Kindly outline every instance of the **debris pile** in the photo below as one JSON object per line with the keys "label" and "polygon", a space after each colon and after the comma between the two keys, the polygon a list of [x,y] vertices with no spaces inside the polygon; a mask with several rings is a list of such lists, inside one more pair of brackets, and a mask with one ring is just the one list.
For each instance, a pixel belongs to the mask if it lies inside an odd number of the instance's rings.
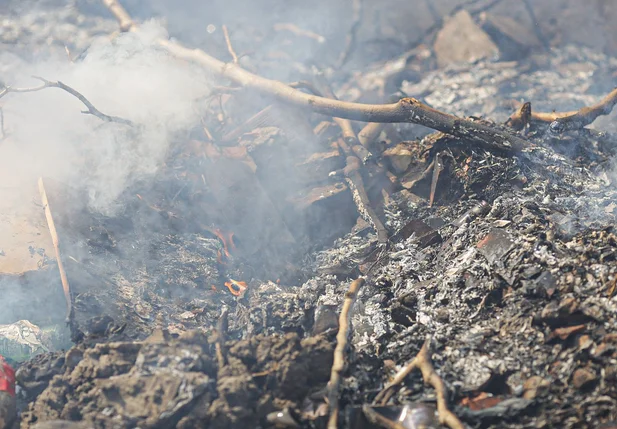
{"label": "debris pile", "polygon": [[[40,177],[37,214],[14,213],[2,222],[13,227],[25,217],[22,234],[34,238],[28,249],[29,264],[17,264],[19,240],[7,242],[8,267],[0,278],[0,292],[9,294],[15,307],[0,319],[0,352],[16,369],[16,391],[1,387],[9,364],[0,367],[0,429],[15,419],[20,428],[197,427],[357,428],[468,427],[593,427],[616,424],[617,303],[615,149],[617,142],[615,119],[617,60],[588,47],[559,45],[557,36],[499,11],[499,2],[461,2],[434,22],[416,43],[373,65],[357,57],[370,4],[355,0],[348,11],[351,22],[342,48],[327,67],[299,62],[290,46],[253,55],[238,51],[252,28],[235,31],[223,24],[219,43],[169,38],[162,33],[146,38],[158,56],[202,68],[216,83],[210,95],[195,102],[202,121],[173,134],[157,174],[134,177],[117,197],[115,213],[99,212],[89,205],[89,186]],[[35,87],[5,86],[0,95],[8,109],[12,98],[54,90],[83,104],[99,130],[109,127],[125,136],[139,136],[145,125],[100,106],[81,88],[45,75]],[[97,23],[96,28],[79,39],[79,55],[64,47],[76,67],[97,47],[84,42],[107,30],[115,16],[120,30],[110,43],[125,47],[145,29],[115,0],[103,0],[101,9],[77,13],[77,23]],[[279,38],[306,38],[321,45],[330,37],[291,21],[272,25]],[[285,81],[270,71],[282,51],[296,67]],[[525,0],[526,12],[533,21],[541,10]],[[3,406],[4,391],[9,393],[10,407]],[[74,16],[57,10],[51,16]]]}

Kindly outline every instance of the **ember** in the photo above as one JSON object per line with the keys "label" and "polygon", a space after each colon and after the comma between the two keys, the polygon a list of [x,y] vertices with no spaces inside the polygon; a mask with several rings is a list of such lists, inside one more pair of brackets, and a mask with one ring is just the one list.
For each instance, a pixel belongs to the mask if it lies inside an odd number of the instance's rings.
{"label": "ember", "polygon": [[77,1],[61,8],[56,2],[9,1],[4,4],[0,38],[4,44],[0,91],[1,232],[0,269],[0,429],[70,427],[285,428],[546,427],[611,427],[617,419],[617,294],[616,82],[617,74],[617,3],[550,0],[543,2],[382,0],[287,2],[283,0],[230,0],[159,2],[128,0]]}

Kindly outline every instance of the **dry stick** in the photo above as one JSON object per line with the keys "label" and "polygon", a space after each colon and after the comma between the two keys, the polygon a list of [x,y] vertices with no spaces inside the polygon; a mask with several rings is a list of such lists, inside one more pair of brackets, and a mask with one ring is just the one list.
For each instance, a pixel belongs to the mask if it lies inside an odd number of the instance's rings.
{"label": "dry stick", "polygon": [[[382,244],[387,243],[389,237],[388,232],[376,212],[372,207],[368,194],[364,185],[364,181],[360,173],[361,165],[360,158],[364,161],[369,156],[365,154],[366,149],[360,145],[349,120],[340,118],[333,118],[342,131],[343,139],[339,139],[338,146],[346,157],[346,166],[343,171],[354,202],[361,217],[373,227],[377,234],[378,242]],[[321,96],[321,91],[314,84],[304,81],[292,83],[295,87],[307,89],[313,93]],[[316,79],[320,81],[321,86],[326,94],[333,99],[337,99],[327,81],[323,77],[323,75],[316,75]]]}
{"label": "dry stick", "polygon": [[401,384],[408,375],[415,369],[420,369],[425,384],[430,385],[435,389],[437,402],[437,407],[439,422],[447,426],[452,429],[463,429],[465,428],[461,421],[448,409],[446,400],[447,392],[444,384],[433,368],[430,357],[430,349],[431,339],[429,336],[417,355],[407,366],[397,373],[393,380],[376,396],[374,403],[380,403],[384,406],[393,394],[393,388]]}
{"label": "dry stick", "polygon": [[435,155],[434,166],[431,183],[429,199],[429,207],[432,207],[433,205],[438,183],[439,177],[442,167],[441,153],[437,152]]}
{"label": "dry stick", "polygon": [[[350,145],[353,152],[364,164],[371,158],[371,155],[367,148],[363,147],[357,137],[350,120],[349,119],[333,117],[334,121],[341,129],[343,137],[346,143]],[[324,96],[334,100],[338,100],[329,83],[321,73],[315,74],[315,78],[318,82],[318,85],[322,88]]]}
{"label": "dry stick", "polygon": [[352,20],[352,24],[346,38],[345,46],[338,59],[336,66],[336,68],[340,68],[346,63],[354,49],[356,44],[358,30],[359,30],[362,20],[363,0],[352,0],[352,7],[353,11]]}
{"label": "dry stick", "polygon": [[101,112],[83,95],[71,87],[59,81],[49,81],[40,77],[34,76],[32,77],[43,82],[42,86],[27,88],[15,88],[8,86],[3,89],[0,93],[0,98],[9,93],[24,93],[40,91],[46,88],[58,88],[64,90],[78,99],[89,109],[80,113],[93,115],[106,122],[114,122],[129,125],[133,125],[133,123],[126,119],[114,116],[107,115]]}
{"label": "dry stick", "polygon": [[[239,85],[250,88],[264,95],[295,106],[308,109],[324,115],[368,122],[383,122],[387,123],[404,122],[416,123],[488,147],[509,150],[520,150],[534,146],[530,142],[505,130],[485,125],[438,111],[412,98],[404,98],[396,103],[381,105],[377,105],[347,102],[310,95],[290,87],[282,82],[268,79],[249,72],[234,64],[227,64],[197,49],[189,49],[177,43],[164,39],[158,39],[157,44],[175,57],[198,64],[223,78],[229,79]],[[115,0],[103,0],[103,2],[117,18],[123,31],[137,31],[136,26],[124,8]]]}
{"label": "dry stick", "polygon": [[381,123],[369,123],[363,127],[363,128],[358,134],[358,139],[365,148],[369,149],[375,140],[381,133],[387,124]]}
{"label": "dry stick", "polygon": [[292,23],[278,23],[273,25],[273,29],[278,32],[279,31],[288,31],[297,36],[307,37],[316,41],[319,43],[324,43],[327,39],[321,35],[311,31],[303,29]]}
{"label": "dry stick", "polygon": [[334,357],[330,380],[328,384],[328,398],[330,413],[327,429],[337,429],[338,422],[339,402],[339,392],[341,380],[341,375],[345,367],[345,353],[351,328],[351,320],[352,310],[358,295],[359,291],[365,282],[365,279],[360,277],[351,283],[348,291],[346,292],[339,319],[339,330],[336,338],[337,344],[334,353]]}
{"label": "dry stick", "polygon": [[582,128],[594,122],[598,117],[610,114],[617,103],[617,88],[615,88],[597,104],[588,107],[584,107],[577,111],[557,112],[534,112],[531,108],[531,103],[525,103],[509,118],[508,123],[515,128],[523,122],[525,113],[526,105],[528,105],[530,121],[551,124],[551,128],[559,132],[577,130]]}
{"label": "dry stick", "polygon": [[[378,242],[384,245],[388,242],[389,234],[376,212],[371,205],[360,171],[362,165],[360,161],[356,156],[348,154],[346,158],[346,165],[343,171],[348,185],[352,194],[352,197],[360,215],[366,221],[373,227],[377,235]],[[345,143],[340,139],[338,143],[341,148],[346,147]],[[347,151],[343,150],[345,152],[351,152],[348,148]]]}
{"label": "dry stick", "polygon": [[60,253],[58,236],[50,208],[44,185],[42,177],[40,177],[38,183],[42,204],[44,208],[46,219],[55,251],[56,258],[67,306],[66,322],[70,323],[73,314],[72,301],[70,287],[66,273],[64,269]]}
{"label": "dry stick", "polygon": [[226,25],[222,25],[222,28],[224,36],[228,51],[232,58],[234,64],[238,64],[238,58],[233,48]]}

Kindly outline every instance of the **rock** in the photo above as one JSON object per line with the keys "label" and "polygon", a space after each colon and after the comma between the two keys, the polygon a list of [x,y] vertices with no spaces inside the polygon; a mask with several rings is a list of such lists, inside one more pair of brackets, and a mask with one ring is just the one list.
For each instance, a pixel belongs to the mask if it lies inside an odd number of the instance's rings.
{"label": "rock", "polygon": [[550,385],[550,381],[546,380],[539,376],[533,376],[526,380],[523,386],[524,391],[523,396],[524,398],[529,400],[534,399],[539,396],[544,396],[548,392]]}
{"label": "rock", "polygon": [[583,389],[589,387],[594,384],[597,379],[597,375],[593,370],[585,368],[580,368],[575,370],[572,376],[572,383],[575,388],[579,389]]}
{"label": "rock", "polygon": [[499,49],[484,30],[481,29],[474,21],[470,14],[466,10],[462,10],[447,21],[437,35],[435,40],[434,47],[438,65],[442,67],[455,63],[470,62],[483,58],[489,58],[499,55]]}
{"label": "rock", "polygon": [[480,26],[491,38],[498,47],[501,55],[501,60],[516,60],[523,57],[533,50],[541,47],[541,43],[533,31],[510,17],[501,15],[495,15],[485,12],[480,15]]}

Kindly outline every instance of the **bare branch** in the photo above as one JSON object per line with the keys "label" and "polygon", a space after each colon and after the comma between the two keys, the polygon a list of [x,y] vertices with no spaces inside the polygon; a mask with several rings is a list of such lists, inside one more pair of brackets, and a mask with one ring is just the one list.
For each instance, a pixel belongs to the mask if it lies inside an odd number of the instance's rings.
{"label": "bare branch", "polygon": [[[508,131],[451,115],[435,110],[412,98],[405,98],[396,103],[381,105],[354,103],[330,99],[304,93],[278,81],[267,79],[244,70],[236,64],[227,64],[198,49],[189,49],[170,40],[158,39],[157,44],[175,57],[198,64],[223,78],[229,79],[239,85],[250,88],[264,95],[295,106],[308,109],[324,115],[368,122],[382,122],[386,123],[409,122],[420,124],[486,147],[504,150],[520,150],[534,146],[530,142]],[[136,31],[137,27],[130,18],[126,11],[116,0],[103,0],[104,3],[116,17],[125,31]]]}
{"label": "bare branch", "polygon": [[84,96],[82,94],[71,87],[59,81],[49,81],[41,77],[34,76],[32,77],[43,82],[42,86],[26,88],[16,88],[8,86],[3,89],[0,93],[0,98],[9,93],[25,93],[41,91],[46,88],[58,88],[64,90],[78,99],[89,109],[81,112],[84,114],[89,114],[97,117],[106,122],[114,122],[133,126],[133,122],[123,118],[107,115],[101,112]]}

